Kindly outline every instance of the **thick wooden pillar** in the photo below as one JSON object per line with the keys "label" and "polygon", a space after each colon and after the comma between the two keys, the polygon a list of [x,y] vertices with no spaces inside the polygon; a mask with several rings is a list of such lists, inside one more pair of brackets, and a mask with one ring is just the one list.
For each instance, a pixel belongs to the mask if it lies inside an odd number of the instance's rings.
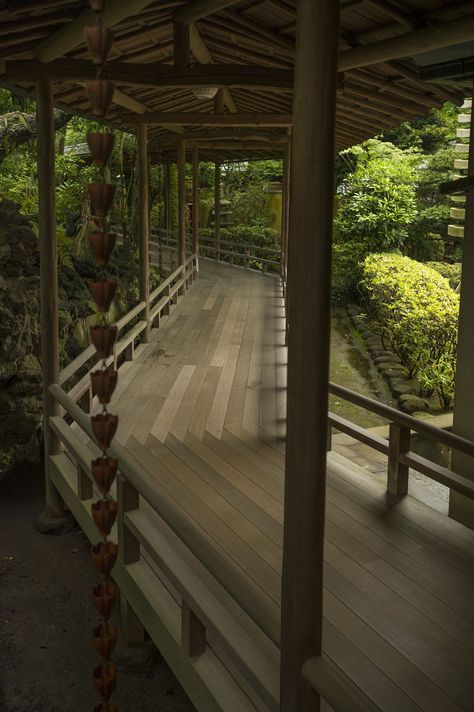
{"label": "thick wooden pillar", "polygon": [[146,302],[145,317],[147,323],[147,327],[143,333],[144,341],[148,343],[150,336],[150,263],[149,252],[150,228],[149,183],[148,148],[148,130],[146,126],[139,126],[137,139],[138,143],[138,195],[139,259],[140,300]]}
{"label": "thick wooden pillar", "polygon": [[180,139],[178,146],[178,264],[183,265],[186,259],[186,247],[185,245],[186,231],[185,175],[185,143],[184,139]]}
{"label": "thick wooden pillar", "polygon": [[[453,432],[474,442],[474,411],[473,407],[474,397],[474,189],[466,192],[466,206],[464,230],[461,289],[460,294],[459,332],[458,337],[454,408]],[[450,490],[449,513],[451,517],[474,529],[474,502],[463,495]],[[471,458],[454,450],[452,462],[453,470],[473,480],[474,476]],[[469,175],[474,174],[474,119],[471,118],[468,170]]]}
{"label": "thick wooden pillar", "polygon": [[41,348],[43,383],[43,426],[45,469],[45,513],[47,517],[58,518],[64,516],[62,501],[50,480],[49,456],[60,453],[60,442],[49,426],[49,418],[59,415],[59,405],[49,392],[49,386],[54,383],[59,383],[59,339],[58,294],[55,183],[55,140],[53,94],[50,80],[42,78],[37,80],[36,89],[37,113],[37,148],[38,170],[39,216],[40,282],[41,316]]}
{"label": "thick wooden pillar", "polygon": [[214,212],[215,256],[216,261],[220,259],[220,236],[221,214],[221,165],[219,161],[215,161],[215,189]]}
{"label": "thick wooden pillar", "polygon": [[288,389],[282,608],[281,709],[287,712],[313,712],[319,708],[319,698],[302,678],[302,666],[310,658],[321,653],[323,578],[323,563],[330,331],[330,290],[335,148],[334,135],[337,66],[339,37],[339,3],[332,0],[299,0],[297,21],[291,173],[289,263],[289,326]]}
{"label": "thick wooden pillar", "polygon": [[281,239],[281,254],[282,274],[286,279],[287,269],[288,245],[289,224],[290,176],[290,140],[285,147],[285,151],[283,161],[282,192],[282,216]]}
{"label": "thick wooden pillar", "polygon": [[200,189],[200,174],[199,176],[200,169],[198,148],[194,146],[192,157],[193,198],[192,205],[193,206],[192,213],[192,251],[195,255],[199,253],[199,227],[200,217],[199,213],[200,207],[199,199]]}

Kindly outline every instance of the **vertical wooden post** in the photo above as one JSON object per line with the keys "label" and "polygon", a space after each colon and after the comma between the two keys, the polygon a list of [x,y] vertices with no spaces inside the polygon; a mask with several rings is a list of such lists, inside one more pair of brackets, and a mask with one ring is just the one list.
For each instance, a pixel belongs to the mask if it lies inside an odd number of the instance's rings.
{"label": "vertical wooden post", "polygon": [[182,600],[182,645],[185,656],[189,658],[196,657],[204,653],[206,648],[206,630],[204,626],[188,605],[185,600]]}
{"label": "vertical wooden post", "polygon": [[146,302],[145,317],[147,326],[143,333],[143,339],[145,343],[149,342],[151,325],[150,320],[150,260],[149,256],[150,228],[149,185],[148,146],[148,127],[143,125],[138,127],[138,199],[139,203],[138,210],[139,237],[140,289],[140,300]]}
{"label": "vertical wooden post", "polygon": [[[125,565],[132,564],[140,559],[140,543],[126,525],[124,517],[126,513],[139,508],[139,494],[120,473],[117,480],[117,491],[118,513],[117,523],[118,537],[119,557]],[[141,622],[122,593],[120,597],[121,617],[121,631],[127,645],[135,645],[145,642],[145,632]]]}
{"label": "vertical wooden post", "polygon": [[214,227],[215,239],[215,259],[220,260],[220,234],[221,212],[221,194],[220,190],[221,178],[221,165],[219,161],[215,161],[215,198],[214,205],[215,223]]}
{"label": "vertical wooden post", "polygon": [[192,155],[193,194],[193,202],[192,200],[193,210],[192,214],[193,222],[192,228],[193,242],[192,252],[195,254],[199,254],[199,238],[200,216],[199,212],[200,208],[199,198],[200,196],[200,168],[198,147],[194,147]]}
{"label": "vertical wooden post", "polygon": [[391,423],[389,429],[389,445],[388,468],[388,481],[387,488],[388,492],[396,496],[405,496],[408,492],[409,467],[400,462],[400,455],[406,454],[410,448],[411,433],[409,428],[399,425],[395,423]]}
{"label": "vertical wooden post", "polygon": [[285,495],[282,606],[281,693],[280,708],[286,712],[314,712],[319,709],[319,697],[302,678],[302,666],[310,658],[321,653],[323,586],[323,563],[329,380],[331,246],[333,210],[334,178],[336,81],[339,39],[339,3],[332,0],[298,0],[293,117],[294,123],[292,152],[289,260],[289,325],[287,435]]}
{"label": "vertical wooden post", "polygon": [[186,237],[186,222],[185,167],[185,140],[180,138],[178,146],[178,264],[183,266],[186,259],[186,247],[185,243]]}
{"label": "vertical wooden post", "polygon": [[[472,405],[474,398],[474,232],[474,190],[468,190],[466,195],[460,302],[454,405],[453,432],[470,440],[474,440],[474,414]],[[474,501],[450,489],[449,508],[449,515],[453,518],[474,530]],[[452,463],[453,470],[469,478],[474,479],[471,457],[453,450]],[[474,172],[474,118],[471,112],[468,167],[468,172],[471,176]]]}
{"label": "vertical wooden post", "polygon": [[59,383],[59,339],[58,294],[56,219],[55,184],[55,140],[53,94],[50,79],[40,78],[36,82],[37,122],[38,127],[37,138],[39,214],[40,284],[41,314],[41,342],[43,385],[43,427],[45,467],[45,515],[51,518],[59,518],[64,516],[62,501],[50,480],[49,456],[60,453],[60,442],[48,424],[50,417],[59,415],[59,405],[49,392],[49,386],[54,383]]}
{"label": "vertical wooden post", "polygon": [[178,23],[174,22],[173,27],[174,59],[174,66],[184,68],[189,67],[190,53],[190,24]]}

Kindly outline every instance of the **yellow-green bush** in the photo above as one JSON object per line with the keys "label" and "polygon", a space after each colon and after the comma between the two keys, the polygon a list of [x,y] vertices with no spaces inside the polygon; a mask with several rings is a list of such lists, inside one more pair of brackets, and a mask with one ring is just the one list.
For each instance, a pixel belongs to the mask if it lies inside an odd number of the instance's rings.
{"label": "yellow-green bush", "polygon": [[416,376],[425,394],[436,392],[443,407],[448,408],[453,400],[459,304],[459,297],[450,286],[449,282],[435,270],[410,258],[396,254],[371,254],[364,260],[362,284],[366,297],[370,321],[374,329],[389,341],[412,377]]}

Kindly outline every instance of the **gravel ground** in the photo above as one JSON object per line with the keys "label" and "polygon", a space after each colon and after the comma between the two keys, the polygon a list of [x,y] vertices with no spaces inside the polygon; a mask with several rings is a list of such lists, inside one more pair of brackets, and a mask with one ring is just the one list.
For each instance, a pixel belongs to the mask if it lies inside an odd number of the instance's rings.
{"label": "gravel ground", "polygon": [[[78,528],[59,536],[47,536],[37,533],[34,527],[34,520],[42,508],[42,475],[30,470],[15,473],[0,482],[0,712],[80,712],[92,709],[99,701],[91,680],[92,670],[100,661],[92,645],[90,633],[99,620],[90,600],[90,590],[97,582],[96,572],[91,562],[89,544]],[[123,642],[119,642],[114,657],[119,667],[118,685],[112,699],[122,712],[193,712],[194,709],[164,661],[150,643],[138,650],[126,648]]]}

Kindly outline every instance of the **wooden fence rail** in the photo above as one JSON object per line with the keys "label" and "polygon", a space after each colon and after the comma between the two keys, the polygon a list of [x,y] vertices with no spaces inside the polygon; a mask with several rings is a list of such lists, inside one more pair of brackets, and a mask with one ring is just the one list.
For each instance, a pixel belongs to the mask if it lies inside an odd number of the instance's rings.
{"label": "wooden fence rail", "polygon": [[[244,267],[246,269],[255,269],[264,273],[270,272],[280,274],[281,272],[280,251],[273,248],[221,239],[218,246],[213,238],[200,236],[200,255],[205,258],[213,258],[219,261]],[[170,231],[158,230],[152,230],[151,234],[152,238],[150,246],[155,256],[157,262],[160,250],[164,246],[177,253],[177,239]],[[186,235],[186,246],[190,250],[191,236]],[[265,255],[270,255],[270,258]]]}
{"label": "wooden fence rail", "polygon": [[410,467],[420,473],[474,500],[474,482],[455,472],[413,452],[410,448],[411,432],[416,433],[464,454],[474,457],[474,443],[462,437],[404,413],[394,408],[352,391],[337,384],[330,383],[330,393],[354,404],[389,421],[389,439],[384,438],[345,419],[332,413],[329,414],[330,427],[347,434],[357,440],[388,456],[388,483],[387,490],[393,495],[402,496],[408,493],[408,479]]}
{"label": "wooden fence rail", "polygon": [[[163,315],[169,314],[171,305],[176,303],[178,294],[182,294],[184,290],[188,288],[196,276],[199,269],[197,255],[191,255],[187,260],[170,274],[150,295],[150,325],[157,328]],[[140,336],[148,327],[146,319],[140,319],[135,324],[131,325],[146,309],[146,301],[141,301],[115,323],[120,338],[115,344],[113,354],[108,361],[107,365],[114,363],[115,367],[119,367],[119,357],[124,353],[126,362],[133,360],[135,345]],[[90,382],[90,372],[96,367],[94,363],[73,387],[69,389],[68,394],[76,402],[80,402],[84,412],[90,412],[92,397]],[[90,345],[60,372],[59,383],[64,385],[95,357],[95,346]]]}

